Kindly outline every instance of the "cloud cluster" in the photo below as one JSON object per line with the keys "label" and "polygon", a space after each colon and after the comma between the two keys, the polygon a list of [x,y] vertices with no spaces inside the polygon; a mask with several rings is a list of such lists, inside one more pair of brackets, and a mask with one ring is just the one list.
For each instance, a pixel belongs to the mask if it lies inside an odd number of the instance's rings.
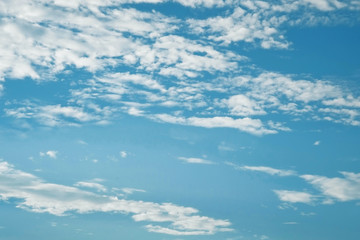
{"label": "cloud cluster", "polygon": [[[350,13],[357,11],[353,2],[342,2],[335,0],[310,1],[304,0],[266,2],[245,0],[237,1],[228,0],[218,1],[190,0],[144,0],[70,1],[58,0],[49,2],[45,1],[5,0],[0,3],[0,49],[2,53],[0,57],[0,92],[6,79],[32,79],[39,82],[58,79],[59,74],[67,74],[65,78],[77,78],[76,71],[88,74],[89,78],[81,81],[75,80],[68,92],[62,94],[64,102],[46,99],[46,104],[41,99],[22,101],[9,99],[3,109],[6,116],[29,121],[33,119],[40,124],[48,126],[79,126],[85,123],[106,124],[117,119],[119,113],[145,117],[156,121],[191,126],[211,128],[226,127],[257,135],[272,134],[282,131],[290,131],[288,123],[274,121],[281,114],[290,118],[328,121],[355,126],[360,126],[360,99],[347,90],[323,80],[301,79],[296,76],[266,71],[249,64],[246,58],[227,45],[236,42],[243,42],[258,45],[263,48],[287,48],[289,44],[284,35],[283,27],[297,14],[309,11],[320,13],[344,9]],[[192,8],[217,7],[216,16],[205,19],[196,19],[190,16],[187,20],[174,16],[168,16],[160,12],[135,9],[138,3],[161,4],[166,2]]]}
{"label": "cloud cluster", "polygon": [[[205,235],[214,234],[218,232],[233,231],[228,227],[232,224],[227,220],[220,220],[198,215],[198,210],[193,208],[180,206],[169,203],[159,203],[118,199],[118,197],[99,194],[73,187],[45,182],[39,178],[31,174],[16,169],[9,163],[2,161],[0,163],[0,200],[17,199],[17,207],[30,211],[40,213],[47,213],[59,216],[67,215],[72,213],[85,214],[89,214],[93,212],[99,212],[125,214],[130,214],[135,221],[144,221],[154,223],[146,225],[147,231],[175,235]],[[81,187],[94,188],[103,193],[106,192],[106,188],[100,184],[93,182],[78,182],[75,186]],[[128,192],[142,191],[137,189],[123,189]]]}
{"label": "cloud cluster", "polygon": [[344,177],[330,177],[306,174],[301,175],[291,170],[283,170],[262,166],[239,166],[233,163],[227,162],[225,163],[231,166],[238,170],[247,171],[256,171],[265,173],[271,175],[276,175],[282,177],[286,177],[293,176],[304,180],[308,183],[313,186],[317,193],[315,194],[307,192],[290,190],[274,190],[275,193],[281,201],[291,203],[304,203],[309,204],[313,203],[332,204],[336,202],[343,202],[347,201],[360,200],[360,173],[344,172],[339,173]]}

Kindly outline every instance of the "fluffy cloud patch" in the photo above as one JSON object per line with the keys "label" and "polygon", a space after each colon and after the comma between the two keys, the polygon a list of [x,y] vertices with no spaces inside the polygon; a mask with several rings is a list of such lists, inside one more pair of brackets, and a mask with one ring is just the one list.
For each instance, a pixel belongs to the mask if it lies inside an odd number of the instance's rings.
{"label": "fluffy cloud patch", "polygon": [[[273,116],[280,114],[301,119],[324,120],[347,125],[360,126],[359,98],[341,88],[326,81],[300,78],[295,76],[265,71],[249,64],[248,59],[227,45],[236,42],[251,43],[266,48],[288,48],[289,44],[282,29],[289,23],[293,13],[297,18],[300,13],[312,11],[346,9],[351,13],[358,10],[349,8],[353,3],[343,3],[336,0],[323,0],[319,1],[303,0],[270,3],[263,1],[146,0],[97,1],[52,1],[47,4],[43,1],[5,0],[0,3],[0,29],[3,33],[0,37],[0,63],[0,92],[4,80],[17,79],[33,79],[40,83],[45,80],[58,80],[57,75],[79,71],[89,75],[88,79],[74,82],[67,93],[61,93],[64,101],[51,103],[31,98],[27,101],[9,101],[4,107],[5,115],[29,122],[32,118],[39,124],[49,126],[79,126],[86,123],[105,124],[118,120],[118,113],[125,113],[158,121],[209,128],[227,127],[257,135],[271,134],[291,130],[287,123],[275,122]],[[165,3],[195,8],[218,7],[219,14],[206,19],[183,19],[167,16],[160,12],[135,9],[138,3],[160,4]]]}

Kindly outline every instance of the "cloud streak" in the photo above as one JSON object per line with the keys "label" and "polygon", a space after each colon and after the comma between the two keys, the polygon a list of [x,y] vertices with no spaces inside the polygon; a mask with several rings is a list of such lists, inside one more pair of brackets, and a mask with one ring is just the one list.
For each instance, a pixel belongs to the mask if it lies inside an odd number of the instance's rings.
{"label": "cloud streak", "polygon": [[330,177],[307,174],[299,174],[292,170],[281,170],[264,166],[240,166],[230,162],[225,162],[225,164],[233,167],[237,170],[246,171],[255,171],[277,176],[286,177],[293,176],[304,180],[311,185],[318,191],[316,195],[307,192],[288,190],[274,190],[275,193],[281,201],[292,203],[304,203],[308,204],[313,203],[332,204],[336,202],[342,202],[360,200],[360,173],[346,172],[339,172],[344,177]]}
{"label": "cloud streak", "polygon": [[[72,213],[83,214],[89,214],[93,212],[97,212],[125,214],[130,214],[135,221],[144,221],[151,222],[159,225],[147,225],[146,227],[149,231],[173,235],[209,235],[225,231],[233,231],[229,228],[231,224],[228,220],[219,220],[204,216],[200,216],[197,209],[175,205],[171,203],[159,203],[119,199],[113,196],[101,195],[73,187],[57,184],[44,182],[43,180],[31,174],[16,169],[9,163],[2,161],[0,164],[0,200],[15,199],[19,200],[17,207],[33,212],[52,214],[58,216],[64,216]],[[87,182],[79,182],[75,186],[87,187],[91,187],[102,191],[106,189],[102,186]]]}
{"label": "cloud streak", "polygon": [[207,160],[199,158],[195,158],[189,157],[191,158],[182,157],[178,157],[178,159],[186,163],[195,164],[214,164],[214,162]]}

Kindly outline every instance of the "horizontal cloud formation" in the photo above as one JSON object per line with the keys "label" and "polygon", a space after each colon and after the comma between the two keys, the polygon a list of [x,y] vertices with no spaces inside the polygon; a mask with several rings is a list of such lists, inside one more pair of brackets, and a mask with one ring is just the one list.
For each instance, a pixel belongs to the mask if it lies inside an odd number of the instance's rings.
{"label": "horizontal cloud formation", "polygon": [[[198,210],[193,208],[180,206],[169,203],[164,203],[160,204],[151,202],[135,201],[122,199],[112,196],[102,195],[79,189],[79,188],[45,182],[39,178],[31,174],[16,169],[7,162],[0,161],[0,200],[17,199],[19,203],[17,207],[39,213],[47,213],[59,216],[63,216],[71,213],[86,214],[94,212],[109,212],[123,214],[131,214],[134,221],[145,221],[163,225],[146,225],[147,231],[175,235],[203,235],[214,234],[218,232],[233,231],[228,227],[232,224],[226,220],[220,220],[198,215]],[[78,182],[75,186],[95,188],[99,191],[105,192],[106,188],[100,184],[85,182]],[[170,224],[164,226],[167,222]]]}
{"label": "horizontal cloud formation", "polygon": [[285,177],[293,176],[304,180],[320,192],[316,195],[306,192],[287,190],[274,190],[274,191],[281,201],[293,203],[317,203],[320,199],[322,204],[331,204],[337,202],[342,202],[356,200],[360,200],[360,173],[344,172],[340,172],[343,177],[334,177],[332,178],[324,176],[306,174],[302,175],[297,174],[295,171],[289,170],[283,170],[262,166],[239,166],[233,163],[226,162],[226,164],[233,167],[237,170],[246,171],[256,171],[265,173],[271,175],[275,175]]}

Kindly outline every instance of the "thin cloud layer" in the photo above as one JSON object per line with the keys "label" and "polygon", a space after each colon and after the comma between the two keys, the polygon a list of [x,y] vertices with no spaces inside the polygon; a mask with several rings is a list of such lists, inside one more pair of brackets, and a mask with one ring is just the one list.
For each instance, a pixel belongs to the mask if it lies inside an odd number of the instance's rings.
{"label": "thin cloud layer", "polygon": [[[204,216],[197,215],[199,211],[193,208],[178,206],[171,203],[157,203],[119,199],[113,196],[101,195],[92,192],[81,190],[79,188],[45,182],[39,178],[31,174],[16,169],[8,163],[2,161],[0,164],[0,200],[17,199],[19,202],[17,207],[30,211],[40,213],[47,213],[59,216],[67,215],[72,213],[83,214],[89,214],[93,212],[99,212],[125,214],[131,214],[134,221],[146,221],[162,225],[147,225],[146,227],[149,231],[173,235],[207,235],[225,231],[233,231],[229,228],[231,224],[228,220],[219,220]],[[99,184],[87,182],[79,182],[74,186],[94,188],[101,192],[106,191],[105,187]],[[129,191],[140,191],[137,189],[126,189]]]}
{"label": "thin cloud layer", "polygon": [[339,172],[344,177],[330,177],[306,174],[300,175],[291,170],[281,170],[263,166],[239,166],[233,163],[225,162],[225,164],[233,167],[237,170],[246,171],[256,171],[265,173],[271,175],[275,175],[285,177],[293,176],[304,180],[314,187],[313,193],[317,190],[318,194],[313,194],[308,192],[289,190],[273,190],[281,201],[292,203],[304,203],[308,204],[312,203],[331,204],[338,202],[342,202],[360,200],[360,173],[346,172]]}
{"label": "thin cloud layer", "polygon": [[192,164],[214,164],[214,162],[200,158],[195,158],[189,157],[191,158],[183,157],[178,157],[178,159],[184,162]]}
{"label": "thin cloud layer", "polygon": [[324,203],[332,203],[336,201],[345,202],[345,201],[360,200],[360,173],[344,172],[340,172],[344,177],[335,177],[331,178],[323,176],[313,175],[303,175],[300,177],[312,185],[322,193],[325,197]]}

